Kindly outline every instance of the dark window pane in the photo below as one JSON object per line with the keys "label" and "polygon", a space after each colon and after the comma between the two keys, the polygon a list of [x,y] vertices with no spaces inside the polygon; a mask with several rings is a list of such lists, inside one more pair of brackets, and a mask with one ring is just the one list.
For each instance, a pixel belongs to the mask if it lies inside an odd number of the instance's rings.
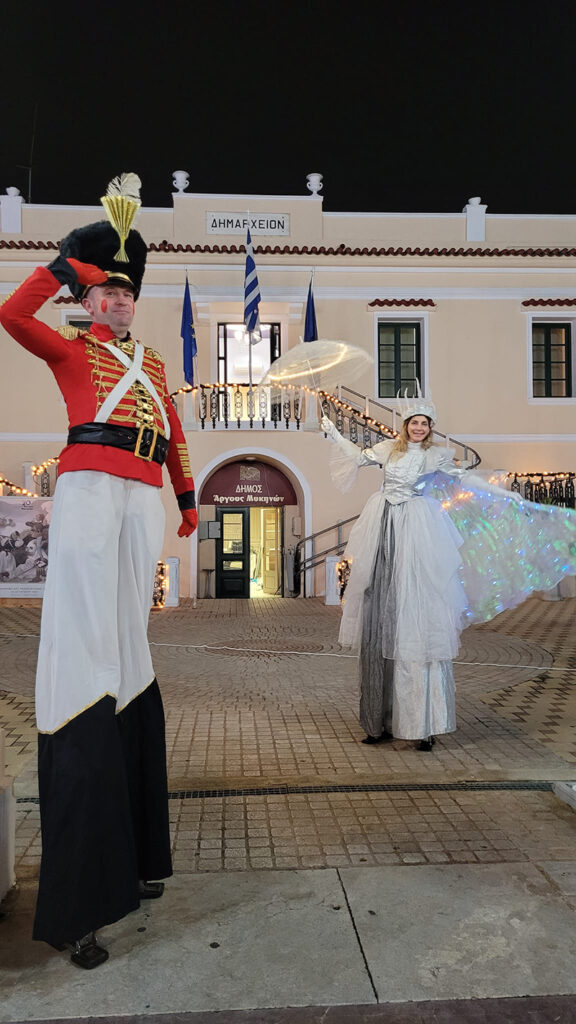
{"label": "dark window pane", "polygon": [[379,324],[378,333],[379,342],[378,361],[379,381],[378,392],[380,397],[395,397],[398,391],[406,387],[411,391],[415,388],[415,379],[421,375],[420,345],[420,323],[400,323],[384,322]]}
{"label": "dark window pane", "polygon": [[552,364],[551,369],[551,378],[554,380],[565,380],[565,369],[564,364]]}
{"label": "dark window pane", "polygon": [[554,326],[550,328],[550,339],[552,344],[564,344],[566,337],[566,329],[563,327],[554,327]]}
{"label": "dark window pane", "polygon": [[538,397],[570,397],[572,392],[571,378],[572,374],[571,361],[571,324],[545,324],[539,323],[532,326],[532,344],[533,396]]}

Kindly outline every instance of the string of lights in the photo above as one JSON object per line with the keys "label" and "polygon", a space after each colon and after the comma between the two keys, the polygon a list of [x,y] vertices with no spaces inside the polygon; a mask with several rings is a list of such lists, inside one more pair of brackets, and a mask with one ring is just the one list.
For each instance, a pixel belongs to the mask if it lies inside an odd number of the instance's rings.
{"label": "string of lights", "polygon": [[527,478],[531,477],[538,478],[544,477],[545,478],[561,479],[574,478],[576,475],[576,471],[567,472],[551,471],[512,471],[507,473],[507,478]]}
{"label": "string of lights", "polygon": [[318,395],[322,396],[322,400],[332,404],[338,411],[347,413],[349,416],[360,419],[365,426],[391,438],[398,438],[398,432],[370,416],[361,412],[356,408],[348,403],[324,391],[318,391]]}
{"label": "string of lights", "polygon": [[[204,383],[196,385],[186,385],[179,388],[169,395],[173,398],[180,394],[195,393],[200,390],[211,390],[229,388],[234,390],[243,388],[250,389],[249,383],[215,382],[211,383]],[[278,385],[278,389],[289,390],[296,392],[304,392],[315,395],[325,392],[318,392],[317,390],[301,384],[295,385],[288,383],[282,383],[282,385]],[[252,390],[257,391],[259,384],[252,385]],[[266,385],[267,389],[272,386]]]}
{"label": "string of lights", "polygon": [[23,495],[29,497],[37,497],[34,493],[26,489],[15,484],[2,474],[0,474],[0,487],[6,487],[9,489],[10,495]]}
{"label": "string of lights", "polygon": [[167,594],[168,584],[167,571],[168,573],[168,564],[159,560],[157,564],[154,584],[152,605],[153,609],[160,609],[164,608]]}
{"label": "string of lights", "polygon": [[59,457],[54,457],[56,458],[51,458],[39,465],[33,465],[31,468],[31,472],[34,478],[40,475],[52,466],[59,464]]}
{"label": "string of lights", "polygon": [[[320,397],[322,401],[326,401],[330,403],[336,408],[348,414],[359,418],[363,424],[375,430],[392,438],[398,437],[398,432],[375,419],[361,412],[350,404],[325,391],[308,387],[308,385],[283,383],[277,387],[279,391],[290,391],[297,394],[304,393]],[[234,391],[244,388],[249,389],[250,385],[246,383],[213,382],[196,385],[188,385],[181,387],[169,395],[171,399],[183,394],[194,394],[203,390],[212,391],[230,389]],[[258,385],[254,385],[251,390],[255,391],[258,389]]]}
{"label": "string of lights", "polygon": [[575,479],[576,472],[568,472],[543,471],[534,473],[517,471],[507,475],[511,482],[510,488],[512,492],[521,493],[528,500],[541,504],[551,504],[574,509],[576,505]]}
{"label": "string of lights", "polygon": [[[336,407],[349,414],[359,416],[365,425],[392,438],[398,437],[398,433],[376,420],[360,413],[354,407],[332,395],[325,392],[302,385],[282,384],[282,388],[297,393],[305,392],[308,394],[321,396],[323,400],[329,401]],[[249,384],[236,384],[217,382],[190,386],[186,385],[169,394],[171,399],[183,394],[194,394],[199,391],[204,390],[213,391],[217,389],[228,388],[235,390],[242,388],[249,388]],[[52,467],[59,464],[59,457],[54,457],[46,460],[40,464],[31,466],[32,477],[36,479]],[[31,492],[12,483],[1,477],[0,483],[10,487],[12,493],[23,494],[32,497],[37,496]]]}

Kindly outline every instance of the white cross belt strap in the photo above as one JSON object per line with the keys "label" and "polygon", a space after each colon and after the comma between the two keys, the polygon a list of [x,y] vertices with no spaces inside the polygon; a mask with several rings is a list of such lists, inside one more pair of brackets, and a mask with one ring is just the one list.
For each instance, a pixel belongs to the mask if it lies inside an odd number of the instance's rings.
{"label": "white cross belt strap", "polygon": [[111,343],[104,343],[106,348],[126,367],[127,371],[114,387],[101,406],[94,418],[94,422],[106,423],[122,399],[130,389],[135,381],[139,381],[148,392],[158,407],[162,418],[164,433],[167,441],[170,437],[170,425],[161,399],[154,385],[142,367],[144,355],[144,348],[139,342],[135,342],[134,356],[133,360],[125,353]]}

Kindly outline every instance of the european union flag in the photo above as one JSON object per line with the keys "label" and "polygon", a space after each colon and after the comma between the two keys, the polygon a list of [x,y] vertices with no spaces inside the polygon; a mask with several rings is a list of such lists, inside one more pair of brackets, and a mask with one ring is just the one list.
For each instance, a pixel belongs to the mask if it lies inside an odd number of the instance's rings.
{"label": "european union flag", "polygon": [[248,226],[247,233],[246,250],[245,285],[244,314],[244,323],[250,337],[250,343],[255,344],[261,340],[259,313],[259,303],[261,299],[252,246],[250,231]]}
{"label": "european union flag", "polygon": [[187,383],[192,386],[194,385],[194,358],[197,353],[197,347],[193,322],[193,315],[188,278],[186,274],[186,281],[183,304],[181,327],[181,336],[183,343],[183,364],[184,376]]}
{"label": "european union flag", "polygon": [[304,342],[310,342],[318,339],[318,334],[313,293],[312,288],[312,280],[311,278],[307,300],[306,309],[304,331]]}

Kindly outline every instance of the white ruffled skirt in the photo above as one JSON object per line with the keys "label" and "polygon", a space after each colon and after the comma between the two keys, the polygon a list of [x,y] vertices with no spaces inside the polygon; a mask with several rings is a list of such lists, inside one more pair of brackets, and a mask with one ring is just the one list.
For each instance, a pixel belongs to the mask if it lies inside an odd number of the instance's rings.
{"label": "white ruffled skirt", "polygon": [[451,659],[457,654],[460,632],[465,622],[466,598],[459,578],[461,538],[440,504],[432,499],[418,497],[398,505],[390,505],[379,492],[370,499],[351,534],[346,553],[353,565],[345,597],[339,642],[360,652],[360,721],[367,734],[376,737],[386,730],[398,738],[417,739],[452,731],[456,728],[454,686]]}
{"label": "white ruffled skirt", "polygon": [[[370,498],[351,532],[344,557],[352,561],[351,574],[345,594],[339,640],[342,645],[358,651],[361,645],[364,593],[371,583],[379,545],[386,542],[386,534],[393,530],[393,545],[390,581],[383,611],[381,650],[384,658],[423,662],[452,659],[458,653],[460,633],[465,624],[467,603],[465,592],[459,578],[461,537],[440,504],[434,499],[418,497],[397,505],[387,504],[381,491]],[[382,530],[385,507],[387,529]]]}

